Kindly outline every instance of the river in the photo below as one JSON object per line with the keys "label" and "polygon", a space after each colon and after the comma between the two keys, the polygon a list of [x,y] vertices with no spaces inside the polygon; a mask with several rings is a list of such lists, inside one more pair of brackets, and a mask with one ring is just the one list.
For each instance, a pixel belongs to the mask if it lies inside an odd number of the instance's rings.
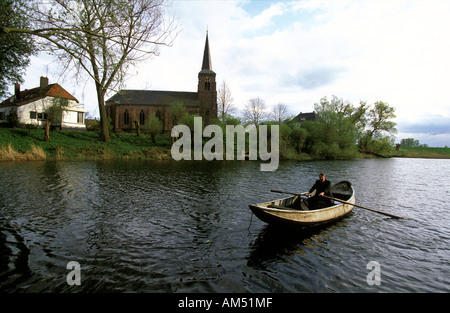
{"label": "river", "polygon": [[[281,162],[277,172],[260,172],[259,162],[239,161],[170,161],[32,162],[0,162],[0,292],[259,292],[450,292],[450,160],[408,159],[393,158],[343,161]],[[256,218],[248,208],[249,204],[279,198],[280,194],[271,193],[270,189],[303,192],[310,188],[322,170],[333,183],[342,180],[351,181],[356,191],[356,204],[408,218],[400,221],[358,208],[343,219],[333,224],[308,231],[288,230],[269,226]],[[68,284],[68,276],[79,279],[78,284]],[[66,267],[73,260],[81,267]]]}

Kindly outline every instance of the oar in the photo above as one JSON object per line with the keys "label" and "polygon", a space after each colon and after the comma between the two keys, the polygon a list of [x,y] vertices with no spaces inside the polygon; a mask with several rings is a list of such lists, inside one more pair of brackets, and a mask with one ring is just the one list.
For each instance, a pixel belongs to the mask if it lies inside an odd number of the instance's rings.
{"label": "oar", "polygon": [[377,213],[388,216],[392,218],[399,219],[404,219],[406,218],[394,215],[380,211],[369,208],[351,203],[343,200],[323,195],[322,197],[328,198],[339,202],[351,205]]}
{"label": "oar", "polygon": [[271,192],[282,193],[294,195],[301,196],[306,195],[306,193],[300,193],[302,194],[298,193],[288,192],[277,190],[271,190]]}
{"label": "oar", "polygon": [[[399,219],[405,219],[405,218],[376,210],[362,206],[358,205],[339,199],[323,195],[325,196],[322,196],[342,203],[343,203],[351,205],[377,213],[382,214],[388,216],[392,218]],[[307,193],[300,194],[298,193],[288,192],[277,190],[271,190],[271,192],[282,193],[288,194],[301,196],[306,194]]]}

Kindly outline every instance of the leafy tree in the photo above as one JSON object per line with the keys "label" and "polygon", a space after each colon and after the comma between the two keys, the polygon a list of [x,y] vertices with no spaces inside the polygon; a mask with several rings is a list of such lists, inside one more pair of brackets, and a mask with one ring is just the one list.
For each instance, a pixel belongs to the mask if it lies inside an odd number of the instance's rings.
{"label": "leafy tree", "polygon": [[32,38],[29,34],[26,34],[6,31],[6,28],[25,28],[30,25],[27,18],[20,9],[23,5],[24,1],[16,0],[0,0],[0,67],[1,71],[0,80],[0,99],[7,96],[8,85],[15,83],[23,83],[23,78],[24,72],[30,61],[29,57],[34,54],[35,48]]}
{"label": "leafy tree", "polygon": [[186,108],[182,102],[174,102],[170,104],[169,113],[171,116],[173,125],[177,125],[177,124],[181,123],[185,116],[187,115]]}
{"label": "leafy tree", "polygon": [[53,98],[52,101],[52,105],[45,110],[46,120],[44,137],[44,141],[49,142],[50,140],[50,127],[52,123],[62,123],[62,119],[64,112],[66,109],[69,103],[68,104],[68,99],[60,98]]}
{"label": "leafy tree", "polygon": [[361,137],[359,143],[360,149],[364,152],[379,155],[387,154],[393,149],[394,143],[393,135],[397,133],[396,124],[391,119],[395,118],[395,108],[391,107],[386,103],[379,101],[375,103],[373,108],[368,112],[368,128]]}
{"label": "leafy tree", "polygon": [[296,135],[300,138],[306,135],[306,139],[303,139],[305,151],[311,154],[316,158],[334,159],[355,157],[357,153],[356,141],[358,136],[358,128],[357,130],[354,114],[359,111],[349,103],[337,98],[333,96],[331,103],[326,97],[321,99],[320,103],[315,105],[315,110],[318,116],[316,122],[308,121],[302,122],[301,127],[304,131],[296,131]]}
{"label": "leafy tree", "polygon": [[155,114],[153,111],[151,114],[145,122],[144,127],[147,133],[151,136],[153,143],[156,143],[156,135],[160,134],[163,128],[162,123],[159,119]]}
{"label": "leafy tree", "polygon": [[[180,120],[181,124],[188,126],[191,131],[192,136],[193,135],[194,129],[194,118],[196,117],[200,117],[200,115],[196,114],[185,114],[181,121]],[[204,122],[202,119],[202,123],[201,128],[203,132],[204,125]]]}
{"label": "leafy tree", "polygon": [[374,106],[369,112],[369,128],[370,126],[369,133],[370,137],[376,138],[381,136],[385,133],[393,135],[397,133],[396,127],[396,123],[390,120],[396,117],[395,113],[395,108],[388,105],[388,104],[381,101],[377,101]]}
{"label": "leafy tree", "polygon": [[344,118],[348,118],[350,122],[358,128],[364,128],[367,122],[366,118],[366,114],[368,107],[366,102],[361,101],[358,107],[353,106],[349,101],[345,101],[341,98],[339,98],[333,95],[331,101],[328,101],[327,97],[322,98],[319,103],[314,105],[315,110],[319,116],[326,112],[334,112],[344,117]]}
{"label": "leafy tree", "polygon": [[291,138],[295,148],[298,153],[301,153],[307,137],[307,130],[304,128],[302,128],[297,126],[293,128],[292,127]]}
{"label": "leafy tree", "polygon": [[402,139],[400,143],[401,146],[404,147],[419,147],[420,145],[420,144],[419,140],[415,140],[414,138],[408,138],[406,139]]}

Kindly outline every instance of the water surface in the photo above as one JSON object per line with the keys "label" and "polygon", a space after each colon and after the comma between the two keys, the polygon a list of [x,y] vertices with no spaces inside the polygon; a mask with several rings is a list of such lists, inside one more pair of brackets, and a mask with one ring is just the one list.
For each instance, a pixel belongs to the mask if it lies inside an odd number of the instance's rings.
{"label": "water surface", "polygon": [[[7,292],[334,292],[450,292],[450,184],[443,173],[450,173],[450,160],[400,159],[312,162],[281,162],[276,172],[261,172],[258,162],[238,161],[210,162],[204,161],[178,162],[172,161],[138,162],[50,162],[0,163],[0,291]],[[310,188],[322,170],[332,182],[347,180],[353,182],[358,204],[409,218],[405,220],[394,220],[382,215],[356,208],[350,215],[334,224],[305,232],[274,228],[253,217],[247,204],[271,200],[281,195],[271,193],[270,188],[303,193]],[[70,271],[65,267],[72,260],[81,264],[81,285],[69,286],[65,279]],[[371,261],[379,262],[381,268],[380,285],[369,285],[366,279],[370,271],[366,266]]]}

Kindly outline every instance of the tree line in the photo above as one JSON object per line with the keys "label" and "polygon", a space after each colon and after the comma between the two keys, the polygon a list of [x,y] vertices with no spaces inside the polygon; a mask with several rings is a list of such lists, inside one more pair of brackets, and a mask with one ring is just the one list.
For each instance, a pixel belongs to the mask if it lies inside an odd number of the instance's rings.
{"label": "tree line", "polygon": [[[371,105],[361,100],[357,107],[349,102],[335,96],[330,99],[323,97],[319,102],[314,104],[315,121],[301,121],[289,115],[287,106],[283,103],[278,103],[269,110],[264,100],[258,97],[249,99],[241,112],[237,109],[228,84],[224,81],[219,85],[218,96],[218,116],[214,123],[221,126],[225,137],[226,135],[226,125],[255,125],[257,129],[261,125],[278,125],[280,136],[279,140],[280,159],[294,159],[303,154],[307,154],[315,159],[346,159],[359,157],[361,153],[379,156],[388,155],[394,148],[394,136],[397,132],[396,125],[392,120],[395,116],[395,108],[384,102],[378,101]],[[187,125],[192,131],[194,126],[194,117],[199,115],[187,114],[186,109],[182,103],[172,103],[170,109],[174,125],[179,124]],[[162,128],[159,121],[153,117],[146,126],[147,130],[154,129],[150,133],[160,132]]]}
{"label": "tree line", "polygon": [[258,97],[250,99],[244,108],[240,117],[235,116],[237,110],[234,104],[229,87],[223,81],[218,92],[218,110],[219,114],[217,123],[224,125],[230,124],[279,125],[280,129],[280,151],[282,158],[294,158],[300,154],[307,154],[317,159],[344,159],[357,157],[362,153],[380,156],[387,155],[394,149],[394,136],[397,132],[396,124],[392,121],[395,117],[395,108],[382,101],[378,101],[371,105],[364,101],[355,106],[348,101],[332,95],[331,100],[324,96],[319,102],[314,104],[314,109],[316,120],[312,121],[298,121],[295,116],[289,116],[287,106],[282,103],[278,103],[268,110],[264,100]]}

